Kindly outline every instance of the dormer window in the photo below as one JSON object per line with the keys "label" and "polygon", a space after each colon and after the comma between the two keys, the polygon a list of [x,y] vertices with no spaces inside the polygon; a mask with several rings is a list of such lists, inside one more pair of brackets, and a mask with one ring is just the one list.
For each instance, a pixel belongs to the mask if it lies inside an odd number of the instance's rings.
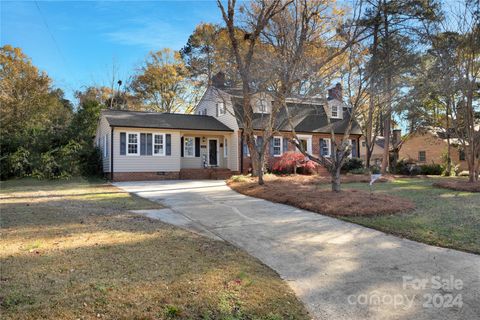
{"label": "dormer window", "polygon": [[260,100],[259,103],[258,108],[259,106],[259,113],[267,113],[268,109],[268,105],[267,101],[264,100]]}
{"label": "dormer window", "polygon": [[331,117],[334,118],[339,118],[339,113],[338,106],[334,105],[333,105],[331,107]]}
{"label": "dormer window", "polygon": [[223,102],[219,102],[218,104],[217,102],[217,116],[224,115],[226,114],[226,108],[224,103]]}

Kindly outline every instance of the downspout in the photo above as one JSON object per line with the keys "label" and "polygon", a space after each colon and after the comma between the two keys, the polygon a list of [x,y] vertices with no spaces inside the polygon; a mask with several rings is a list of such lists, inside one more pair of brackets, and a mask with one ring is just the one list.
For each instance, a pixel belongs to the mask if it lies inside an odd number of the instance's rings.
{"label": "downspout", "polygon": [[113,181],[114,176],[113,171],[113,167],[114,161],[113,163],[114,151],[113,143],[114,139],[114,128],[112,125],[111,130],[111,139],[110,148],[111,146],[110,155],[110,180]]}
{"label": "downspout", "polygon": [[240,174],[243,174],[243,156],[244,158],[243,149],[243,133],[244,129],[241,129],[241,133],[240,146]]}

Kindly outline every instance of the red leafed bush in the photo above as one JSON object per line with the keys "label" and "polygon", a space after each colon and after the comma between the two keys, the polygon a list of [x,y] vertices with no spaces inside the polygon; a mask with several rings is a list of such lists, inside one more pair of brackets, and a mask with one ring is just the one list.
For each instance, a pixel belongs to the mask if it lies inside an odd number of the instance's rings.
{"label": "red leafed bush", "polygon": [[314,162],[305,157],[302,153],[296,152],[286,152],[275,162],[272,168],[273,172],[284,173],[294,173],[296,167],[297,168],[297,172],[306,174],[310,174],[317,168],[317,163]]}

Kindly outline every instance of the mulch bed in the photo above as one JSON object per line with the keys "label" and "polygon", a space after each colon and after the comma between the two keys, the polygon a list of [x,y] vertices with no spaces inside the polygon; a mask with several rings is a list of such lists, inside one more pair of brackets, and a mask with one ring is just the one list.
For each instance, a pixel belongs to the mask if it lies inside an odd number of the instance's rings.
{"label": "mulch bed", "polygon": [[472,183],[465,180],[449,180],[447,181],[441,181],[433,183],[433,186],[459,191],[476,192],[480,192],[480,182],[474,182]]}
{"label": "mulch bed", "polygon": [[[371,194],[365,191],[344,188],[341,192],[336,193],[319,187],[318,184],[322,182],[324,177],[312,176],[302,176],[277,177],[269,177],[265,179],[266,183],[262,186],[258,185],[257,181],[253,178],[240,182],[228,181],[228,185],[234,190],[238,192],[246,195],[293,206],[322,214],[334,216],[357,216],[380,215],[391,214],[411,210],[416,207],[411,201],[391,195],[375,193]],[[351,180],[355,179],[355,182],[369,182],[369,177],[361,181],[356,180],[362,176],[344,176],[344,180]],[[328,183],[330,178],[325,178]]]}

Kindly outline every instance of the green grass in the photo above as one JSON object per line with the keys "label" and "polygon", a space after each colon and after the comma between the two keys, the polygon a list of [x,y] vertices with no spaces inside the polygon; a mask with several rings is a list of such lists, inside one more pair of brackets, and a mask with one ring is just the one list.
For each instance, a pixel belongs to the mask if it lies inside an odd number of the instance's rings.
{"label": "green grass", "polygon": [[163,223],[130,213],[129,209],[144,209],[161,208],[160,204],[134,196],[99,180],[89,181],[80,178],[67,181],[14,180],[1,183],[0,202],[2,236],[0,240],[0,313],[2,319],[240,319],[308,319],[308,314],[285,282],[273,271],[246,253],[226,243],[212,240]]}
{"label": "green grass", "polygon": [[[438,188],[432,186],[433,181],[443,178],[421,179],[412,179],[401,179],[388,183],[376,183],[373,188],[374,192],[382,192],[410,199],[415,203],[416,209],[411,212],[382,216],[358,217],[341,217],[341,219],[414,240],[434,245],[462,250],[479,254],[480,250],[480,195],[476,193],[464,192]],[[342,187],[346,188],[369,190],[368,183],[350,183]]]}

